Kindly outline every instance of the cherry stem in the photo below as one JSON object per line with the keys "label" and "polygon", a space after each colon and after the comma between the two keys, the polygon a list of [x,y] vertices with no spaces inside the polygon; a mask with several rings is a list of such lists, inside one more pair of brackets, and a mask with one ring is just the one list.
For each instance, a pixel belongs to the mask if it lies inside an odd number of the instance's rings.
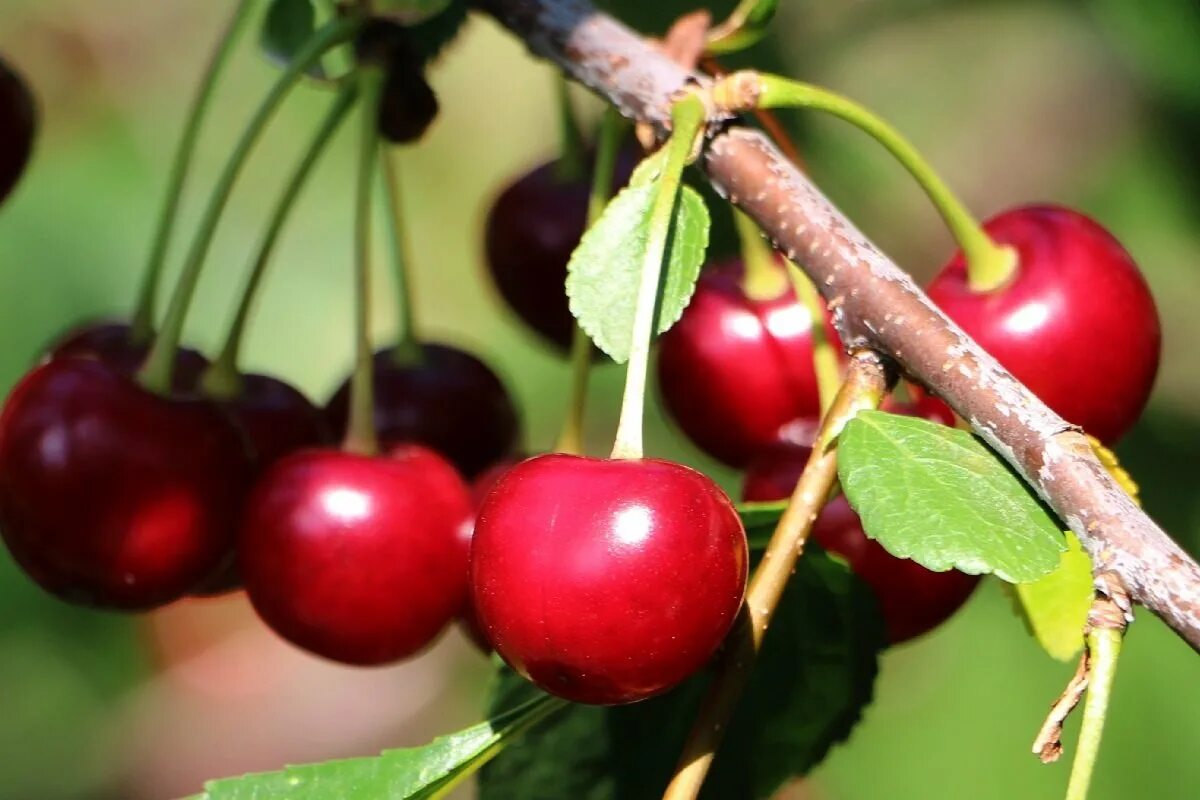
{"label": "cherry stem", "polygon": [[766,108],[793,107],[809,108],[829,113],[858,127],[884,146],[918,182],[942,217],[965,256],[970,287],[977,292],[991,291],[1004,284],[1011,276],[1017,265],[1017,254],[1013,248],[995,242],[920,154],[915,147],[887,123],[859,104],[833,92],[811,85],[771,75],[759,75],[757,86],[759,92],[755,105]]}
{"label": "cherry stem", "polygon": [[423,358],[423,352],[416,332],[417,328],[410,273],[411,253],[408,244],[407,227],[404,223],[402,192],[396,155],[391,148],[380,148],[379,158],[384,187],[384,197],[388,215],[390,252],[392,258],[398,320],[396,342],[391,352],[393,360],[401,366],[419,364]]}
{"label": "cherry stem", "polygon": [[826,413],[831,406],[841,384],[840,366],[836,349],[827,334],[825,326],[825,305],[815,286],[805,273],[791,260],[786,261],[788,275],[797,298],[809,316],[814,368],[817,381],[819,404],[822,414]]}
{"label": "cherry stem", "polygon": [[[593,350],[592,341],[576,321],[573,329],[570,354],[571,382],[567,413],[555,445],[555,452],[579,455],[584,451],[583,427]],[[609,107],[602,117],[597,138],[597,145],[587,210],[587,227],[593,225],[600,217],[613,193],[613,184],[617,155],[624,126],[623,117],[613,108]]]}
{"label": "cherry stem", "polygon": [[727,54],[747,48],[761,40],[765,36],[767,26],[773,17],[779,0],[741,0],[726,19],[709,30],[706,43],[706,52],[712,54]]}
{"label": "cherry stem", "polygon": [[224,29],[198,86],[176,151],[169,175],[165,198],[159,214],[147,264],[144,271],[132,320],[130,339],[138,344],[148,343],[154,334],[158,290],[169,244],[201,128],[220,79],[241,36],[246,29],[256,3],[252,0],[242,0],[235,9]]}
{"label": "cherry stem", "polygon": [[617,431],[611,457],[615,459],[640,459],[643,454],[643,428],[645,392],[651,342],[654,334],[658,295],[684,168],[702,131],[706,115],[704,103],[692,93],[672,105],[672,134],[665,147],[666,157],[661,176],[656,180],[656,189],[649,215],[646,248],[642,265],[636,302],[626,379]]}
{"label": "cherry stem", "polygon": [[763,237],[757,224],[746,214],[731,206],[740,245],[740,251],[744,269],[742,283],[743,294],[754,300],[767,301],[779,297],[787,288],[787,278],[777,266],[775,253]]}
{"label": "cherry stem", "polygon": [[355,199],[355,362],[349,393],[349,411],[346,431],[342,446],[345,451],[365,455],[377,455],[380,449],[374,423],[373,358],[370,330],[371,266],[371,194],[379,145],[378,116],[384,73],[379,67],[365,65],[358,74],[362,99],[360,144]]}
{"label": "cherry stem", "polygon": [[1090,673],[1078,744],[1068,784],[1065,800],[1086,800],[1101,741],[1123,638],[1123,630],[1107,627],[1098,627],[1089,629],[1086,640],[1089,653]]}
{"label": "cherry stem", "polygon": [[582,133],[570,96],[570,87],[567,78],[560,72],[555,72],[555,88],[559,119],[560,154],[555,166],[555,176],[558,181],[563,182],[580,181],[586,175],[587,161]]}
{"label": "cherry stem", "polygon": [[211,397],[234,397],[240,390],[241,380],[238,366],[245,330],[260,287],[281,232],[312,170],[357,98],[357,86],[352,81],[342,88],[285,187],[275,206],[255,257],[241,298],[220,353],[201,378],[201,388]]}
{"label": "cherry stem", "polygon": [[714,679],[705,696],[663,800],[693,800],[697,797],[721,740],[748,680],[768,627],[819,512],[836,489],[836,439],[847,422],[861,410],[876,408],[886,393],[891,379],[880,358],[867,350],[852,355],[846,378],[821,424],[813,450],[748,587],[744,607],[717,660]]}
{"label": "cherry stem", "polygon": [[315,63],[328,49],[350,39],[361,23],[357,18],[340,18],[330,23],[316,33],[295,56],[258,108],[237,143],[218,180],[202,217],[174,292],[162,327],[137,377],[142,385],[152,391],[166,394],[171,384],[176,352],[188,311],[213,235],[236,180],[250,153],[274,112],[304,72]]}

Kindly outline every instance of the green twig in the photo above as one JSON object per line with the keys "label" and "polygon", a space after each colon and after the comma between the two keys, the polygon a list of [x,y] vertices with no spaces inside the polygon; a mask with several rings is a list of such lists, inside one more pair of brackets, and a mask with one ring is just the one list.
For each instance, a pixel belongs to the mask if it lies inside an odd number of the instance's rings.
{"label": "green twig", "polygon": [[1123,638],[1123,630],[1102,627],[1089,630],[1087,637],[1087,646],[1089,651],[1090,674],[1077,748],[1073,762],[1065,800],[1086,800],[1101,741]]}
{"label": "green twig", "polygon": [[810,324],[810,335],[813,352],[813,362],[817,383],[820,409],[823,414],[828,410],[841,384],[840,366],[836,349],[827,334],[825,324],[825,306],[816,288],[806,274],[795,264],[789,260],[787,264],[788,274],[798,300],[809,316]]}
{"label": "green twig", "polygon": [[411,281],[411,252],[408,245],[407,227],[404,223],[404,217],[401,186],[396,158],[392,149],[384,147],[379,151],[385,192],[384,197],[389,219],[389,238],[392,260],[398,322],[396,342],[391,351],[394,361],[401,365],[416,365],[423,359],[422,347],[417,335],[417,323]]}

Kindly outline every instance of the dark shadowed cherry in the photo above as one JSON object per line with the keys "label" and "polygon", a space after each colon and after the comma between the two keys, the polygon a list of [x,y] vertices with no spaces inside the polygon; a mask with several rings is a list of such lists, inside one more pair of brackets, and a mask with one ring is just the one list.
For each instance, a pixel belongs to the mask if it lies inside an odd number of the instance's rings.
{"label": "dark shadowed cherry", "polygon": [[[492,279],[502,297],[521,319],[540,335],[563,350],[570,348],[574,325],[565,290],[568,262],[586,227],[587,209],[592,178],[590,170],[576,178],[564,179],[559,176],[560,164],[552,160],[523,175],[503,190],[490,208],[485,225],[485,255]],[[617,189],[626,183],[637,159],[630,149],[623,149],[618,155],[613,184]]]}
{"label": "dark shadowed cherry", "polygon": [[[658,378],[665,407],[689,439],[710,455],[732,466],[745,466],[757,452],[779,440],[803,442],[812,435],[819,406],[809,315],[785,280],[777,296],[765,300],[748,297],[742,288],[743,266],[739,259],[713,264],[702,273],[694,297],[678,323],[662,337],[659,345]],[[831,325],[825,325],[831,340],[838,341]]]}
{"label": "dark shadowed cherry", "polygon": [[994,241],[1016,248],[1019,262],[1008,282],[995,290],[979,293],[970,288],[961,252],[930,283],[928,294],[943,311],[1056,412],[1106,443],[1113,443],[1131,428],[1146,405],[1157,371],[1161,345],[1160,325],[1153,298],[1136,264],[1118,241],[1094,221],[1072,210],[1051,206],[1029,206],[1006,211],[984,224]]}
{"label": "dark shadowed cherry", "polygon": [[500,478],[487,498],[477,520],[471,552],[471,579],[476,611],[489,641],[512,667],[545,690],[579,703],[612,704],[633,702],[665,691],[703,666],[726,635],[741,605],[747,577],[747,541],[739,519],[729,499],[708,477],[686,467],[662,460],[608,460],[545,454],[520,463]]}
{"label": "dark shadowed cherry", "polygon": [[[385,445],[414,442],[429,446],[448,459],[468,478],[513,452],[519,433],[519,422],[516,410],[502,382],[482,361],[463,351],[443,344],[422,344],[420,363],[398,363],[390,349],[378,352],[374,359],[374,417],[378,436]],[[327,404],[326,415],[335,436],[344,432],[348,412],[349,384],[347,380]]]}
{"label": "dark shadowed cherry", "polygon": [[940,399],[930,394],[921,387],[909,385],[907,390],[910,398],[903,400],[897,400],[895,395],[890,395],[886,397],[881,405],[881,410],[895,414],[917,417],[948,426],[954,426],[957,422],[957,418],[953,410]]}
{"label": "dark shadowed cherry", "polygon": [[38,122],[36,103],[26,83],[4,60],[0,59],[0,202],[4,201],[15,186],[26,168],[32,152]]}
{"label": "dark shadowed cherry", "polygon": [[329,449],[303,450],[274,464],[258,484],[247,504],[237,558],[247,593],[260,616],[276,632],[298,646],[330,659],[358,665],[382,664],[410,656],[428,646],[462,607],[467,589],[467,544],[471,513],[468,490],[447,461],[423,447],[403,447],[385,456],[370,457]]}
{"label": "dark shadowed cherry", "polygon": [[136,382],[93,359],[60,358],[32,370],[15,388],[0,415],[0,530],[15,559],[47,590],[69,601],[100,607],[143,610],[179,598],[215,570],[230,547],[248,480],[249,465],[243,439],[221,409],[205,400],[164,398],[143,389]]}
{"label": "dark shadowed cherry", "polygon": [[[151,343],[136,343],[132,341],[130,324],[124,322],[112,320],[85,324],[70,330],[47,349],[44,359],[51,359],[63,357],[80,357],[96,359],[126,375],[134,375],[142,365],[149,351]],[[180,391],[189,391],[195,388],[199,378],[208,365],[207,359],[193,348],[181,347],[177,350],[173,386]]]}

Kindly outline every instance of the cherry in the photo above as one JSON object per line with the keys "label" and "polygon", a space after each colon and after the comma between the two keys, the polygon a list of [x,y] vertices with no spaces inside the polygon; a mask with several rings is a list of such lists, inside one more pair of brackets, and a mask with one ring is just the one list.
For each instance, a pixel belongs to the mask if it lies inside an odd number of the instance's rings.
{"label": "cherry", "polygon": [[[485,254],[492,278],[500,294],[521,319],[540,335],[563,350],[570,348],[575,324],[565,292],[567,265],[586,228],[587,211],[592,178],[590,170],[577,178],[563,180],[559,162],[551,160],[524,174],[502,191],[489,210],[485,225]],[[631,151],[622,150],[618,155],[614,176],[614,189],[626,184],[637,160]]]}
{"label": "cherry", "polygon": [[[446,344],[421,344],[421,358],[415,363],[400,363],[391,350],[378,351],[374,358],[374,417],[378,436],[385,445],[414,442],[427,445],[447,458],[467,477],[473,477],[486,467],[512,452],[519,433],[518,416],[510,398],[499,378],[480,359]],[[347,380],[329,401],[325,413],[334,432],[344,431],[348,412],[349,384]]]}
{"label": "cherry", "polygon": [[361,665],[382,664],[412,655],[427,646],[463,606],[467,590],[467,546],[471,512],[467,488],[448,462],[423,447],[401,447],[380,458],[329,449],[304,450],[278,461],[259,482],[246,507],[237,557],[247,592],[259,616],[282,637],[303,648],[332,660]]}
{"label": "cherry", "polygon": [[1014,247],[1019,258],[1013,275],[998,289],[979,293],[968,286],[965,260],[959,252],[930,284],[928,294],[942,310],[1057,413],[1106,443],[1113,443],[1131,428],[1145,407],[1157,372],[1161,343],[1160,323],[1152,296],[1134,261],[1113,236],[1088,217],[1068,209],[1051,206],[1028,206],[1007,211],[985,223],[985,229],[997,243]]}
{"label": "cherry", "polygon": [[25,81],[6,63],[0,58],[0,202],[4,201],[13,189],[24,171],[31,155],[38,122],[35,101]]}
{"label": "cherry", "polygon": [[238,393],[231,398],[218,400],[246,436],[251,453],[256,473],[260,473],[280,458],[297,450],[329,443],[331,438],[323,414],[303,393],[280,379],[262,374],[242,373]]}
{"label": "cherry", "polygon": [[164,398],[93,359],[62,358],[37,367],[17,384],[0,414],[0,530],[14,557],[42,587],[68,601],[100,607],[138,609],[152,608],[182,596],[215,570],[229,549],[248,478],[248,462],[242,438],[218,407],[205,400]]}
{"label": "cherry", "polygon": [[[136,343],[132,341],[130,324],[118,321],[100,321],[80,326],[68,332],[49,347],[44,358],[81,357],[94,358],[126,375],[133,375],[142,365],[149,351],[151,343]],[[196,350],[181,346],[177,351],[173,387],[181,391],[189,391],[195,388],[199,378],[208,365],[207,359]]]}
{"label": "cherry", "polygon": [[909,399],[901,401],[896,399],[896,395],[888,395],[881,404],[881,410],[895,414],[923,418],[930,421],[949,426],[954,426],[957,422],[957,418],[953,410],[941,400],[919,387],[910,385],[907,388]]}
{"label": "cherry", "polygon": [[742,603],[747,577],[747,542],[739,519],[729,499],[709,478],[687,467],[658,459],[606,460],[554,454],[534,457],[515,466],[497,482],[478,515],[471,552],[471,578],[476,611],[489,640],[512,667],[544,690],[576,702],[611,704],[634,702],[665,691],[703,666],[726,635]]}
{"label": "cherry", "polygon": [[[659,347],[658,376],[665,407],[689,439],[710,455],[732,466],[744,466],[761,450],[780,440],[803,442],[813,434],[819,403],[808,314],[785,279],[777,296],[766,300],[749,297],[742,289],[743,263],[735,259],[711,265],[702,273],[692,300],[678,323],[662,337]],[[828,334],[834,342],[837,337],[827,322]],[[782,263],[774,266],[782,272]]]}

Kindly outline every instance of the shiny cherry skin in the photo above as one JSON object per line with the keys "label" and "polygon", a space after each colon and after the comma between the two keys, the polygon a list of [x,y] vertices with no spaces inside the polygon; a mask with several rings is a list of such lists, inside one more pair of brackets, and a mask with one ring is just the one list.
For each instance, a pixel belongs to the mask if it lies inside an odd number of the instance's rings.
{"label": "shiny cherry skin", "polygon": [[26,168],[31,155],[38,125],[37,106],[27,84],[15,70],[0,58],[0,202],[4,201],[14,188]]}
{"label": "shiny cherry skin", "polygon": [[[730,466],[746,466],[756,453],[778,441],[802,442],[813,433],[820,405],[814,368],[809,315],[785,280],[778,296],[765,300],[748,297],[742,288],[743,266],[739,259],[713,264],[702,273],[692,300],[679,322],[660,339],[657,368],[659,385],[666,408],[686,436],[702,450]],[[836,335],[827,322],[827,334],[836,342]]]}
{"label": "shiny cherry skin", "polygon": [[17,384],[0,414],[0,529],[13,556],[42,587],[68,601],[99,607],[132,610],[156,607],[182,596],[215,570],[228,553],[249,481],[249,463],[242,437],[217,405],[197,398],[167,398],[149,392],[127,377],[94,360],[63,358],[38,366]]}
{"label": "shiny cherry skin", "polygon": [[[568,263],[585,230],[588,203],[592,178],[590,170],[579,178],[564,179],[559,176],[560,164],[553,161],[541,165],[523,175],[503,190],[490,208],[485,224],[485,256],[493,282],[504,300],[522,320],[541,336],[564,351],[569,349],[575,325],[565,291]],[[614,185],[619,188],[627,182],[637,160],[631,151],[621,150],[615,170]]]}
{"label": "shiny cherry skin", "polygon": [[299,647],[329,659],[355,665],[380,665],[410,656],[427,647],[461,608],[467,591],[467,555],[462,528],[470,525],[471,508],[467,489],[451,465],[424,447],[402,447],[384,456],[371,457],[330,449],[309,449],[284,458],[269,469],[257,485],[247,505],[239,540],[238,563],[248,596],[261,618],[277,633]]}
{"label": "shiny cherry skin", "polygon": [[687,467],[656,459],[606,460],[556,454],[533,457],[512,468],[496,483],[478,515],[471,552],[471,581],[476,610],[486,635],[501,656],[522,675],[549,692],[579,703],[618,704],[638,701],[667,690],[703,667],[726,635],[742,603],[747,577],[747,543],[741,523],[729,499],[709,478]]}
{"label": "shiny cherry skin", "polygon": [[[134,343],[131,338],[131,326],[127,323],[114,320],[106,320],[82,325],[69,331],[48,348],[43,360],[65,357],[79,357],[94,358],[127,375],[133,376],[143,364],[150,349],[149,344]],[[180,391],[189,391],[195,388],[201,375],[208,366],[208,360],[196,350],[182,346],[177,349],[173,387]]]}
{"label": "shiny cherry skin", "polygon": [[968,286],[965,260],[959,252],[929,285],[928,294],[941,309],[1057,413],[1107,444],[1115,442],[1131,428],[1145,407],[1157,372],[1161,347],[1160,321],[1149,288],[1131,256],[1112,235],[1090,218],[1069,209],[1052,206],[1027,206],[1003,212],[984,225],[996,242],[1014,247],[1019,255],[1016,270],[1008,282],[992,292],[975,292]]}
{"label": "shiny cherry skin", "polygon": [[[378,435],[385,445],[412,442],[426,445],[450,460],[466,477],[472,478],[489,465],[512,453],[519,435],[519,421],[517,412],[501,380],[479,358],[446,344],[421,344],[422,358],[417,364],[398,363],[390,349],[377,352],[374,359],[375,424]],[[349,384],[348,379],[327,404],[326,417],[336,436],[344,431],[348,412]]]}

